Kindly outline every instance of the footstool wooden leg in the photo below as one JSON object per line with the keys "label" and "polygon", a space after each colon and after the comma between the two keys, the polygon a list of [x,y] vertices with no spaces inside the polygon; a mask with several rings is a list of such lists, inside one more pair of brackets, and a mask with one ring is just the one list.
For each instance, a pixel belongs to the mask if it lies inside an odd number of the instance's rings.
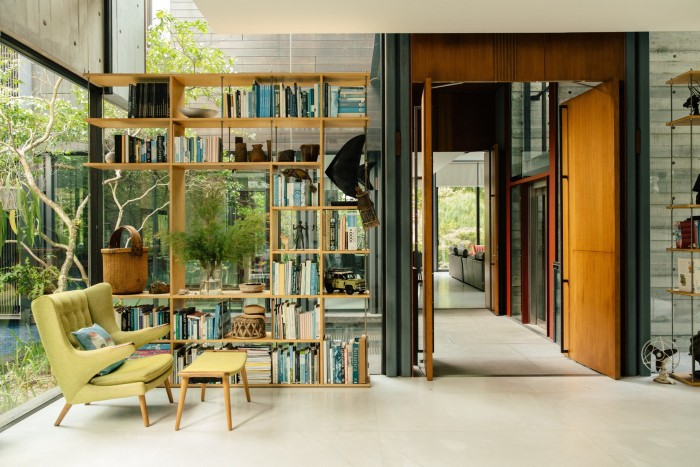
{"label": "footstool wooden leg", "polygon": [[181,387],[178,406],[177,411],[175,429],[177,432],[179,429],[180,423],[185,401],[186,393],[188,385],[189,377],[183,375],[182,380]]}
{"label": "footstool wooden leg", "polygon": [[228,430],[231,431],[232,429],[231,406],[230,399],[230,395],[229,374],[225,372],[222,377],[222,381],[224,393],[224,400],[227,422]]}
{"label": "footstool wooden leg", "polygon": [[241,370],[241,374],[244,387],[247,400],[249,402],[251,401],[248,382],[247,378],[247,374],[244,366]]}
{"label": "footstool wooden leg", "polygon": [[206,384],[201,384],[201,401],[204,402],[205,400],[205,396]]}

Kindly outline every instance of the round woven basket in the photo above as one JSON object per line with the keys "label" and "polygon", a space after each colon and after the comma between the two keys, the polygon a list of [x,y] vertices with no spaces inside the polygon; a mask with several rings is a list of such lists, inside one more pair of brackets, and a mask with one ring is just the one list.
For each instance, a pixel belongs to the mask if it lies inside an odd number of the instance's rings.
{"label": "round woven basket", "polygon": [[254,339],[266,337],[265,324],[265,318],[261,315],[250,315],[244,314],[234,318],[232,329],[232,337],[242,339]]}
{"label": "round woven basket", "polygon": [[239,285],[240,291],[244,293],[258,293],[262,292],[264,288],[264,284],[260,283],[243,283]]}
{"label": "round woven basket", "polygon": [[243,309],[243,313],[246,315],[264,315],[266,311],[265,307],[258,305],[246,305]]}

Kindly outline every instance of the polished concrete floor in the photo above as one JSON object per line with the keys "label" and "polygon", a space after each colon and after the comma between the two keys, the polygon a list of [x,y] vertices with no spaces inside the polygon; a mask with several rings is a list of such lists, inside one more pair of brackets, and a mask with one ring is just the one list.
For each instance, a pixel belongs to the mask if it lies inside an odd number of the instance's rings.
{"label": "polished concrete floor", "polygon": [[[375,376],[370,389],[251,389],[252,402],[247,404],[241,389],[232,389],[233,431],[227,431],[221,390],[209,389],[206,402],[200,402],[198,390],[189,390],[180,431],[174,432],[176,405],[169,404],[162,388],[147,393],[152,425],[146,429],[142,424],[137,397],[73,407],[59,428],[52,425],[63,404],[62,399],[0,433],[0,464],[8,466],[211,466],[218,465],[293,466],[629,466],[690,466],[698,464],[696,445],[700,435],[700,409],[698,390],[684,385],[663,386],[642,377],[614,381],[605,377],[506,377],[438,378],[430,383],[421,378],[392,378]],[[180,390],[174,389],[176,401]]]}
{"label": "polished concrete floor", "polygon": [[451,277],[448,272],[443,271],[434,273],[434,282],[433,286],[434,290],[434,308],[439,309],[462,308],[484,308],[485,304],[484,292],[478,289]]}

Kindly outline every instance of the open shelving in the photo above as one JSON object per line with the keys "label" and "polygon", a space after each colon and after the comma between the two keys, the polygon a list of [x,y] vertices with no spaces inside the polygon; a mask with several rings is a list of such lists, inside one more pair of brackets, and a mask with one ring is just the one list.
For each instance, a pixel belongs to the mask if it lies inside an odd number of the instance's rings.
{"label": "open shelving", "polygon": [[[323,174],[327,162],[328,146],[340,144],[335,140],[331,143],[327,141],[327,130],[346,132],[354,129],[366,135],[370,119],[365,116],[329,117],[322,114],[322,107],[328,105],[321,96],[316,95],[316,115],[312,117],[259,117],[253,118],[227,117],[225,94],[233,87],[248,87],[255,83],[292,83],[324,89],[324,85],[364,87],[370,85],[367,73],[305,73],[283,74],[242,73],[238,74],[87,74],[86,78],[93,85],[104,88],[124,87],[140,83],[156,82],[169,84],[169,116],[165,118],[87,118],[88,124],[104,129],[124,130],[149,128],[162,129],[165,136],[166,162],[123,162],[119,163],[91,162],[84,165],[94,170],[155,171],[168,172],[170,204],[168,216],[170,232],[183,231],[186,225],[186,172],[222,170],[253,174],[267,181],[268,244],[265,252],[267,269],[261,273],[267,277],[265,291],[258,293],[244,293],[237,290],[226,290],[220,295],[201,295],[188,284],[185,267],[169,252],[169,294],[142,293],[130,295],[114,295],[115,300],[168,302],[172,324],[177,310],[193,303],[226,301],[242,308],[244,300],[264,301],[268,310],[272,299],[295,300],[318,303],[320,307],[320,336],[326,335],[326,300],[364,299],[365,328],[370,293],[326,292],[323,287],[323,278],[332,255],[354,255],[365,259],[372,252],[369,244],[355,250],[331,250],[323,247],[325,236],[323,218],[329,213],[357,209],[352,206],[330,206],[325,198],[326,192],[334,188]],[[272,349],[293,345],[313,346],[318,355],[317,384],[252,384],[252,386],[315,387],[323,386],[342,387],[369,387],[369,374],[366,383],[357,384],[327,383],[326,361],[330,359],[324,339],[273,339],[270,334],[260,339],[217,338],[213,339],[174,339],[172,331],[169,338],[158,342],[170,343],[170,350],[175,356],[183,346],[194,344],[244,346],[266,344]],[[271,266],[273,261],[290,257],[312,258],[316,261],[319,275],[318,294],[274,294]],[[318,202],[311,206],[277,206],[273,197],[273,177],[286,169],[299,169],[315,173]],[[175,138],[201,131],[220,136],[225,152],[216,162],[175,162],[173,155]],[[219,90],[219,116],[211,118],[188,118],[179,110],[185,105],[185,94],[188,88],[214,88]],[[312,216],[316,218],[314,226],[317,244],[299,249],[282,248],[279,237],[284,216],[296,216],[308,223]],[[234,135],[243,134],[256,130],[256,141],[249,137],[247,144],[273,141],[267,162],[234,162],[226,157],[226,150],[233,152]],[[294,161],[276,161],[276,154],[297,144],[299,140],[320,145],[319,158],[316,162]],[[364,280],[368,281],[367,268],[363,266]]]}

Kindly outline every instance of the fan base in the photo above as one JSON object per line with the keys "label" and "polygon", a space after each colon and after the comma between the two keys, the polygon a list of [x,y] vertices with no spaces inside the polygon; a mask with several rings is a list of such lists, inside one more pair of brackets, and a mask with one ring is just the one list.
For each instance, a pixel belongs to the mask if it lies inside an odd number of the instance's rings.
{"label": "fan base", "polygon": [[662,373],[664,374],[660,374],[653,379],[653,381],[658,383],[665,384],[675,384],[675,382],[669,378],[668,374],[666,373]]}

